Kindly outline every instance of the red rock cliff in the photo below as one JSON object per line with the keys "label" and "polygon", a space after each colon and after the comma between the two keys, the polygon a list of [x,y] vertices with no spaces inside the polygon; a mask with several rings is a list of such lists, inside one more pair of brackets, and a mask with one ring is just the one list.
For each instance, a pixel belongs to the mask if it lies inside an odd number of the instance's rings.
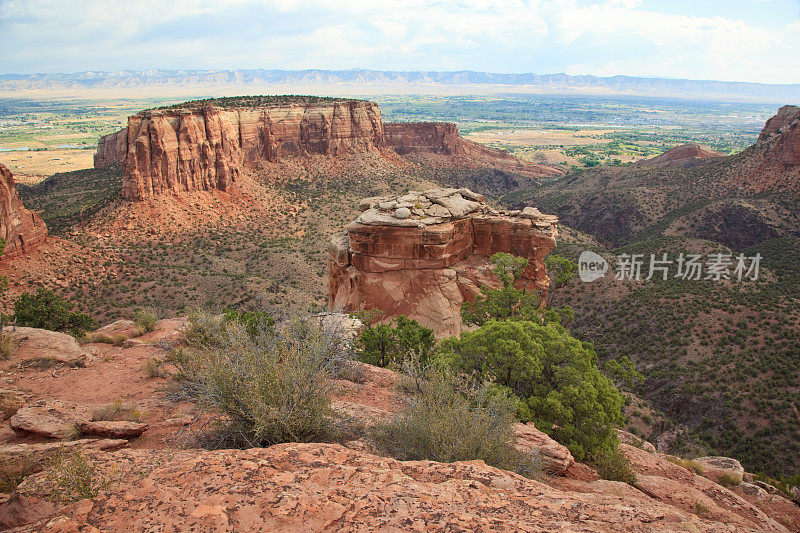
{"label": "red rock cliff", "polygon": [[800,191],[800,106],[785,106],[779,109],[778,113],[767,121],[755,144],[742,152],[733,162],[728,173],[729,180],[740,188],[755,192],[789,189]]}
{"label": "red rock cliff", "polygon": [[455,124],[435,122],[420,122],[418,123],[385,123],[384,128],[387,145],[399,154],[406,156],[444,155],[465,167],[492,167],[511,172],[517,172],[537,176],[556,176],[564,173],[554,168],[523,161],[504,151],[490,148],[465,139],[460,135]]}
{"label": "red rock cliff", "polygon": [[373,198],[362,202],[365,211],[347,227],[346,234],[333,236],[328,251],[329,286],[329,305],[331,309],[350,311],[380,309],[385,318],[406,315],[435,330],[438,336],[458,334],[462,328],[460,308],[463,301],[470,301],[478,294],[481,285],[499,286],[488,258],[499,251],[529,258],[529,266],[521,281],[530,289],[546,290],[549,282],[544,265],[544,258],[556,244],[558,218],[542,214],[534,208],[503,213],[492,210],[483,201],[483,197],[465,189],[433,189],[425,192],[411,192],[398,198]]}
{"label": "red rock cliff", "polygon": [[16,190],[13,176],[8,168],[0,162],[0,238],[4,239],[6,244],[2,257],[11,257],[18,256],[33,250],[41,244],[47,238],[47,228],[39,215],[26,209],[23,205]]}
{"label": "red rock cliff", "polygon": [[117,132],[101,137],[98,141],[98,147],[97,151],[94,155],[94,168],[106,168],[113,165],[121,163],[124,159],[127,148],[127,127]]}
{"label": "red rock cliff", "polygon": [[[276,162],[280,157],[311,154],[336,155],[347,153],[380,150],[384,144],[383,126],[379,107],[370,101],[337,100],[318,103],[285,103],[281,105],[236,107],[219,107],[212,105],[146,111],[129,118],[124,155],[123,198],[137,200],[165,193],[179,194],[184,191],[226,189],[236,180],[243,168],[252,167],[262,162]],[[108,157],[100,155],[97,160],[104,161],[115,159],[110,150],[106,150]]]}

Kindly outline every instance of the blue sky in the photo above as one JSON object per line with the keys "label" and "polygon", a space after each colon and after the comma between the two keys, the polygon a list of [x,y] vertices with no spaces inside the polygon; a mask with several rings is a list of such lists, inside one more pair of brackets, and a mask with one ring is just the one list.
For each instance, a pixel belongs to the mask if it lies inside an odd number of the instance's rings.
{"label": "blue sky", "polygon": [[800,0],[454,0],[362,0],[354,3],[329,0],[162,0],[0,0],[0,73],[66,72],[158,68],[173,69],[302,68],[400,70],[457,70],[645,76],[800,84]]}

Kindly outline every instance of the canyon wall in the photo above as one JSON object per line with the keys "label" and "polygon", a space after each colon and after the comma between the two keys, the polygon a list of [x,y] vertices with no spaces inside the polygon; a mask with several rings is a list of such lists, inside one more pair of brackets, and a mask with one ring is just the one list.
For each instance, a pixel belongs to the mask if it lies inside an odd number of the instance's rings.
{"label": "canyon wall", "polygon": [[557,219],[529,207],[521,211],[498,212],[486,205],[482,196],[465,189],[433,189],[422,192],[410,192],[398,198],[373,198],[362,201],[363,213],[346,228],[346,233],[332,237],[328,251],[329,289],[329,308],[351,312],[372,309],[380,310],[384,319],[404,314],[433,329],[439,337],[461,333],[460,305],[479,294],[481,286],[499,287],[500,283],[493,274],[489,257],[499,251],[529,258],[529,265],[519,282],[528,289],[546,292],[550,282],[545,269],[545,257],[556,245]]}
{"label": "canyon wall", "polygon": [[106,168],[123,162],[127,149],[127,127],[114,133],[101,137],[98,141],[98,146],[97,151],[94,155],[94,168]]}
{"label": "canyon wall", "polygon": [[[113,135],[97,147],[96,166],[105,165],[116,160],[123,161],[123,197],[130,200],[142,200],[150,196],[196,190],[225,190],[236,180],[242,170],[264,162],[274,162],[283,157],[313,154],[337,156],[345,153],[379,151],[384,147],[383,123],[378,105],[368,101],[337,100],[318,103],[287,103],[272,106],[222,107],[211,105],[181,107],[146,111],[129,118],[123,142]],[[118,148],[123,150],[122,158],[118,154]]]}
{"label": "canyon wall", "polygon": [[726,172],[728,181],[740,189],[756,193],[765,191],[791,189],[800,192],[800,107],[787,105],[779,109],[778,113],[767,121],[756,143],[739,154],[732,161],[730,167]]}
{"label": "canyon wall", "polygon": [[244,97],[182,104],[176,107],[145,111],[129,118],[126,129],[100,138],[94,160],[95,169],[120,164],[123,169],[122,197],[131,200],[142,200],[151,196],[197,190],[225,190],[237,179],[242,170],[277,161],[281,158],[317,154],[335,156],[349,153],[393,151],[401,155],[421,159],[428,165],[455,168],[489,168],[536,177],[561,175],[560,170],[519,160],[506,152],[485,147],[461,137],[454,123],[383,123],[379,106],[372,102],[356,100],[320,100],[303,97]]}
{"label": "canyon wall", "polygon": [[387,146],[399,154],[413,158],[422,158],[427,164],[436,163],[435,156],[446,156],[447,164],[468,168],[494,168],[500,170],[525,174],[537,177],[562,175],[563,172],[552,167],[536,164],[518,159],[508,152],[490,148],[463,138],[455,124],[439,122],[419,122],[417,123],[385,123],[384,128]]}
{"label": "canyon wall", "polygon": [[30,211],[24,207],[15,186],[15,182],[12,173],[4,164],[0,163],[0,238],[5,240],[6,245],[2,254],[2,258],[18,256],[30,252],[39,246],[47,238],[47,229],[41,217],[36,213]]}

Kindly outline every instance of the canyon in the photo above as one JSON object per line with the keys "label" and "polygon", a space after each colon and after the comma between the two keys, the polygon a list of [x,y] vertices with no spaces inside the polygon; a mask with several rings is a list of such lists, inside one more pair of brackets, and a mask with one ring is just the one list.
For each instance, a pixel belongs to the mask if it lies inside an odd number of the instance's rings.
{"label": "canyon", "polygon": [[15,186],[15,181],[10,169],[0,162],[0,238],[4,239],[5,245],[1,257],[5,258],[16,257],[35,250],[47,237],[47,228],[41,217],[36,213],[30,211],[24,207]]}
{"label": "canyon", "polygon": [[500,284],[493,273],[489,257],[502,251],[527,258],[530,263],[518,282],[527,289],[541,291],[545,296],[549,283],[544,262],[546,256],[556,245],[558,217],[546,215],[531,207],[513,211],[497,211],[486,204],[483,196],[464,188],[459,189],[433,189],[421,192],[412,191],[396,198],[379,197],[362,200],[360,207],[365,210],[346,229],[345,233],[333,236],[328,249],[329,308],[351,312],[374,309],[381,312],[380,319],[404,315],[417,320],[441,337],[460,333],[463,326],[460,313],[461,303],[474,299],[482,286],[497,288]]}
{"label": "canyon", "polygon": [[357,153],[379,153],[390,159],[398,155],[438,157],[435,165],[468,168],[488,167],[533,176],[555,176],[563,173],[551,167],[521,161],[506,152],[485,147],[462,138],[454,123],[383,123],[379,106],[370,101],[304,97],[242,97],[192,102],[166,108],[143,111],[129,118],[127,128],[100,138],[94,160],[95,169],[120,164],[123,170],[122,197],[136,202],[162,193],[175,195],[194,190],[227,190],[238,178],[241,172],[287,158],[315,155],[337,157]]}

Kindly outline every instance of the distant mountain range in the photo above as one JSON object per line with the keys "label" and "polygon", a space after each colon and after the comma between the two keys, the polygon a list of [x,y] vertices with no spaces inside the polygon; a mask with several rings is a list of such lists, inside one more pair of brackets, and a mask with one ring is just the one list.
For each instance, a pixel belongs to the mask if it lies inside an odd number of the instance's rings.
{"label": "distant mountain range", "polygon": [[377,87],[391,87],[394,91],[406,87],[451,87],[470,86],[475,92],[494,91],[603,94],[625,94],[645,96],[667,96],[743,100],[788,103],[800,102],[800,84],[770,84],[622,76],[600,77],[587,75],[575,76],[564,74],[507,74],[467,71],[381,71],[357,69],[353,70],[164,70],[153,69],[135,71],[62,73],[54,74],[0,74],[0,93],[23,90],[125,89],[145,88],[185,89],[242,87],[250,92],[256,89],[266,92],[272,87],[283,88],[287,86],[327,88],[361,86],[373,90]]}

